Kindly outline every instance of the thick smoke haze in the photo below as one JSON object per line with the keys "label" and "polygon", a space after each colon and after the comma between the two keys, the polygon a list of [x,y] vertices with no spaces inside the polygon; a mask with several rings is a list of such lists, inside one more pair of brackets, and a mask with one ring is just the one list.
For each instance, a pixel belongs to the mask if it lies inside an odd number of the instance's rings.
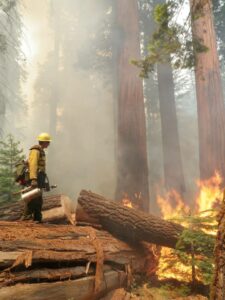
{"label": "thick smoke haze", "polygon": [[[81,5],[81,1],[43,1],[29,0],[23,2],[24,6],[22,10],[26,35],[24,41],[27,45],[27,64],[28,80],[24,88],[29,109],[27,119],[27,135],[24,144],[26,149],[34,143],[37,135],[41,132],[50,132],[53,140],[47,152],[48,166],[48,172],[52,182],[58,184],[57,192],[68,194],[74,198],[83,189],[89,189],[113,198],[115,187],[115,144],[114,103],[111,90],[95,70],[86,69],[78,63],[81,51],[89,48],[95,39],[90,37],[95,31],[93,27],[101,25],[103,16],[102,9],[97,2],[93,6],[89,0],[87,6]],[[86,59],[91,60],[91,56]]]}
{"label": "thick smoke haze", "polygon": [[[52,143],[47,151],[48,173],[52,183],[58,184],[57,193],[64,193],[76,199],[81,189],[88,189],[110,198],[115,198],[116,180],[117,137],[116,110],[117,97],[115,90],[115,63],[113,56],[113,47],[118,47],[122,37],[112,26],[116,27],[113,20],[113,7],[111,1],[76,0],[54,0],[50,1],[40,0],[21,0],[20,8],[23,25],[22,49],[25,54],[24,66],[27,76],[26,80],[22,84],[23,93],[27,106],[27,112],[22,121],[23,134],[16,137],[22,140],[22,145],[28,155],[29,147],[36,143],[36,138],[40,132],[49,132],[52,136]],[[186,185],[186,193],[185,198],[190,202],[196,192],[196,180],[199,176],[198,159],[198,146],[196,100],[193,73],[187,71],[174,75],[176,92],[176,103],[183,169]],[[154,211],[157,193],[164,191],[162,143],[157,86],[145,80],[151,91],[151,100],[147,94],[145,102],[146,106],[150,196],[151,206]],[[152,83],[157,80],[152,78]]]}

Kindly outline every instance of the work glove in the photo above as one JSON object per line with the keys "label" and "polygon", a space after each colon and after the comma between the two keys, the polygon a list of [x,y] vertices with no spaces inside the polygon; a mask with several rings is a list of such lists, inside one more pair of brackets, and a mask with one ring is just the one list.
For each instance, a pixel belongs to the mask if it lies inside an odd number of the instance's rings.
{"label": "work glove", "polygon": [[31,186],[32,188],[36,188],[38,184],[37,185],[37,180],[36,179],[32,179],[31,182]]}

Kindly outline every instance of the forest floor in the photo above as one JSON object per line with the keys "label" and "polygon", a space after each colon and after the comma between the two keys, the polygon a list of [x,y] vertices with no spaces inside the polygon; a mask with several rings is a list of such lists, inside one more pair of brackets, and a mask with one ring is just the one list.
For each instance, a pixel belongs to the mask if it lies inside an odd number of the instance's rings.
{"label": "forest floor", "polygon": [[173,279],[161,280],[154,279],[152,280],[145,280],[141,282],[132,284],[129,290],[125,291],[124,289],[119,289],[116,291],[115,298],[103,298],[103,300],[119,300],[121,294],[121,299],[130,300],[205,300],[209,299],[209,285],[203,285],[199,283],[193,286],[190,283],[182,282]]}
{"label": "forest floor", "polygon": [[189,287],[184,285],[184,286],[177,287],[167,284],[168,285],[163,285],[160,287],[152,287],[151,288],[149,284],[143,284],[143,285],[133,288],[128,292],[121,288],[111,292],[105,297],[100,300],[205,300],[210,299],[206,296],[204,296],[200,294],[192,293]]}

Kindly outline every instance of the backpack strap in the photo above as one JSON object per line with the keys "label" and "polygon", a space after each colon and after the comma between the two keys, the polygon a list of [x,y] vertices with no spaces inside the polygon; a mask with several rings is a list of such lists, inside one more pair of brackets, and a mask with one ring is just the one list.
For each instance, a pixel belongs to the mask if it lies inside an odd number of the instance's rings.
{"label": "backpack strap", "polygon": [[35,145],[31,147],[30,150],[31,150],[35,149],[40,151],[43,150],[40,145]]}
{"label": "backpack strap", "polygon": [[32,146],[29,150],[36,150],[40,151],[40,153],[41,157],[45,156],[45,152],[44,151],[40,145],[36,145]]}

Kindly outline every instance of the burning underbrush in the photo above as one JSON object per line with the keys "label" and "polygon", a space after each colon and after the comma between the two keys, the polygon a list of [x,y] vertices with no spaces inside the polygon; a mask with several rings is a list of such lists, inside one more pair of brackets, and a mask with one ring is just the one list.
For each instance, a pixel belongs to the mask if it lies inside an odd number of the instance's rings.
{"label": "burning underbrush", "polygon": [[[155,256],[154,269],[150,263],[149,272],[150,278],[144,280],[144,283],[139,283],[134,289],[135,294],[144,295],[142,299],[171,299],[178,299],[177,297],[186,296],[197,293],[207,296],[209,292],[209,287],[212,281],[214,266],[214,261],[213,252],[217,230],[217,223],[216,218],[219,206],[223,198],[223,191],[221,187],[222,180],[217,171],[212,178],[202,181],[197,181],[198,193],[194,200],[192,205],[187,205],[184,199],[174,190],[170,191],[163,197],[158,194],[157,201],[163,219],[178,223],[186,228],[180,237],[175,249],[163,247],[156,247],[151,249]],[[124,206],[133,207],[127,196],[124,203]],[[161,295],[156,297],[148,298],[148,293],[152,295],[155,293]],[[183,251],[187,245],[191,245],[189,251]],[[201,232],[208,234],[203,237]],[[196,300],[201,298],[192,298]],[[157,290],[153,291],[154,287]]]}
{"label": "burning underbrush", "polygon": [[[223,192],[220,186],[222,181],[222,180],[217,172],[213,177],[208,180],[196,182],[199,188],[199,192],[194,203],[193,208],[189,207],[176,191],[168,192],[165,198],[158,196],[157,201],[164,219],[179,223],[180,224],[187,228],[187,229],[182,235],[175,250],[163,247],[162,248],[157,273],[158,279],[164,279],[173,278],[181,281],[190,282],[193,284],[196,282],[201,282],[205,284],[210,284],[213,272],[213,255],[212,250],[214,245],[210,245],[214,240],[210,238],[207,240],[201,240],[201,235],[190,236],[191,235],[188,229],[194,230],[197,232],[203,231],[208,234],[209,237],[216,235],[217,227],[216,216],[217,212],[217,208],[223,197]],[[184,242],[188,241],[191,245],[190,253],[181,252]],[[196,255],[196,247],[200,250]]]}

